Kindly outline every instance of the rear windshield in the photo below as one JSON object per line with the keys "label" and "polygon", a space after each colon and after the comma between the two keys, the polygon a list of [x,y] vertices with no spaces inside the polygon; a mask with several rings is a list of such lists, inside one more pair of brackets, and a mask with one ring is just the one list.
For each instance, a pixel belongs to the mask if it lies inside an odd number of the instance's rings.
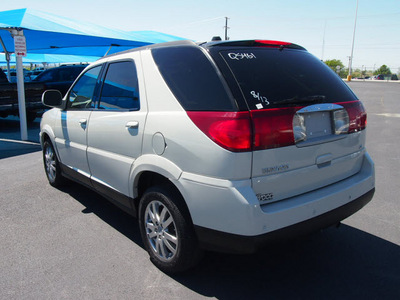
{"label": "rear windshield", "polygon": [[[241,48],[226,50],[212,49],[211,54],[220,66],[224,73],[231,71],[248,105],[251,110],[303,104],[341,102],[356,100],[356,97],[343,81],[323,63],[306,51],[300,50],[269,48],[257,48]],[[226,78],[232,77],[232,74],[224,74]],[[225,63],[229,68],[220,65]]]}
{"label": "rear windshield", "polygon": [[185,46],[169,47],[152,49],[152,54],[160,72],[172,92],[186,111],[233,111],[236,107],[233,100],[229,96],[225,87],[221,79],[217,72],[217,68],[212,64],[203,51],[199,48]]}

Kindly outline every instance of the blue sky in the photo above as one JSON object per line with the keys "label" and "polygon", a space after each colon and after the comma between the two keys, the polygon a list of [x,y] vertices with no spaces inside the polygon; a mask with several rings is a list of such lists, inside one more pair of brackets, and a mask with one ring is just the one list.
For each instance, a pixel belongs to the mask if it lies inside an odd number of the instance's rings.
{"label": "blue sky", "polygon": [[[136,30],[154,30],[191,39],[197,41],[205,41],[216,35],[224,36],[225,17],[228,17],[228,35],[231,40],[244,39],[271,39],[292,42],[301,45],[320,59],[340,59],[347,67],[351,49],[357,0],[282,0],[278,1],[262,0],[203,0],[199,1],[185,0],[154,0],[150,1],[124,0],[21,0],[17,1],[0,0],[1,11],[22,8],[31,8],[108,27],[129,31]],[[371,70],[386,63],[394,73],[400,71],[400,0],[359,0],[358,14],[355,41],[353,67],[359,68],[363,66]]]}

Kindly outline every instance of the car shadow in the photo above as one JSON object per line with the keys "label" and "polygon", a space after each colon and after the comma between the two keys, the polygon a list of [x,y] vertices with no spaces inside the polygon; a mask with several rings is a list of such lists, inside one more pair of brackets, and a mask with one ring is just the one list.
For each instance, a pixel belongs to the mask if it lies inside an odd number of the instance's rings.
{"label": "car shadow", "polygon": [[68,181],[68,183],[58,189],[68,194],[83,205],[86,208],[82,210],[82,213],[87,214],[92,213],[114,228],[122,234],[144,249],[139,230],[139,227],[136,219],[116,206],[111,203],[106,199],[97,193],[86,187],[72,181]]}
{"label": "car shadow", "polygon": [[[330,228],[309,236],[278,244],[273,244],[256,254],[250,255],[236,255],[207,252],[201,262],[197,267],[182,274],[170,276],[176,281],[195,292],[206,297],[213,297],[220,299],[400,299],[400,246],[353,227],[343,224],[338,228]],[[82,213],[93,213],[138,245],[144,248],[136,220],[113,205],[99,195],[80,185],[71,182],[71,186],[63,187],[62,191],[68,193],[85,207]]]}
{"label": "car shadow", "polygon": [[195,271],[187,274],[173,277],[174,279],[194,291],[202,295],[219,299],[372,299],[400,299],[400,246],[350,226],[343,225],[338,228],[330,228],[308,237],[278,245],[272,245],[268,248],[254,255],[243,256],[208,253],[203,261]]}

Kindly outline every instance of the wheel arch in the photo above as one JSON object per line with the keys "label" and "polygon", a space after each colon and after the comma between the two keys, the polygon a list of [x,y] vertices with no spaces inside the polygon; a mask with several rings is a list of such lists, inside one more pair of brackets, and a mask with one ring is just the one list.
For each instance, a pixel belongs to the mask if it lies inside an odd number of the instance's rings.
{"label": "wheel arch", "polygon": [[133,187],[132,192],[132,198],[136,198],[139,197],[139,189],[138,189],[140,178],[145,174],[149,174],[146,172],[150,172],[152,174],[157,174],[167,179],[175,180],[179,180],[182,173],[182,170],[175,164],[169,160],[163,157],[157,155],[149,154],[145,154],[136,159],[132,166],[130,174],[130,178],[129,182],[131,182]]}
{"label": "wheel arch", "polygon": [[159,187],[163,189],[167,190],[178,196],[175,201],[179,202],[184,210],[182,213],[187,215],[192,225],[193,225],[193,221],[187,204],[185,200],[183,195],[176,184],[169,178],[163,176],[163,175],[156,173],[152,171],[143,171],[138,177],[137,184],[136,189],[137,187],[137,197],[135,197],[133,205],[135,206],[135,211],[139,214],[139,207],[140,201],[143,195],[149,188],[154,187]]}
{"label": "wheel arch", "polygon": [[44,143],[45,141],[49,141],[52,145],[54,149],[58,159],[61,163],[61,161],[55,141],[55,137],[54,133],[52,129],[49,125],[45,125],[41,130],[40,135],[40,143],[43,150]]}
{"label": "wheel arch", "polygon": [[140,199],[148,188],[156,186],[161,186],[174,191],[180,196],[179,200],[185,208],[186,212],[192,220],[188,206],[184,197],[177,183],[182,174],[182,170],[173,163],[165,158],[155,155],[142,155],[134,164],[131,173],[131,180],[133,188],[132,191],[134,200],[133,205],[138,213],[138,210]]}
{"label": "wheel arch", "polygon": [[43,148],[43,142],[44,144],[45,140],[50,140],[54,147],[54,132],[52,128],[48,125],[44,125],[41,129],[40,136],[40,142]]}

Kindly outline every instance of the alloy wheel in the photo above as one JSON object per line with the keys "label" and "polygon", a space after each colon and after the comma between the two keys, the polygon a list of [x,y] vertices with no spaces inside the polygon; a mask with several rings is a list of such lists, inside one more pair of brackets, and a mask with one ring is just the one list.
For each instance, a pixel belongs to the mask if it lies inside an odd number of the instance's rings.
{"label": "alloy wheel", "polygon": [[56,165],[56,159],[55,154],[52,148],[53,147],[48,146],[45,151],[45,166],[47,175],[49,179],[49,181],[54,182],[56,178],[57,174]]}
{"label": "alloy wheel", "polygon": [[151,201],[146,208],[144,222],[147,238],[152,250],[157,257],[162,261],[166,262],[171,260],[176,255],[179,244],[177,229],[172,215],[165,205],[159,201]]}

